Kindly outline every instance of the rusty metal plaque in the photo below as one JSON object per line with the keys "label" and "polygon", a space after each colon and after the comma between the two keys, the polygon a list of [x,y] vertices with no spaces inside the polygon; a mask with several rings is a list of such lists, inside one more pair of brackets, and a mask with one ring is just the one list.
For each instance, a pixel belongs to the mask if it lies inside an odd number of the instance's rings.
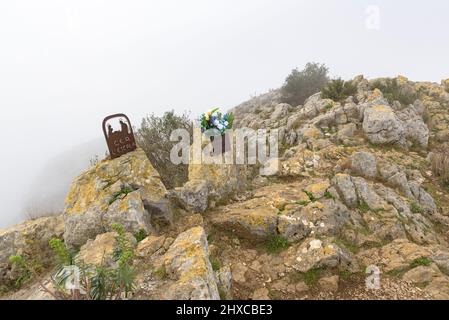
{"label": "rusty metal plaque", "polygon": [[[132,127],[129,118],[124,114],[115,114],[105,118],[102,125],[104,134],[106,139],[110,154],[112,160],[132,151],[136,150],[136,144]],[[115,132],[110,120],[115,119],[119,118],[120,130],[116,131]]]}

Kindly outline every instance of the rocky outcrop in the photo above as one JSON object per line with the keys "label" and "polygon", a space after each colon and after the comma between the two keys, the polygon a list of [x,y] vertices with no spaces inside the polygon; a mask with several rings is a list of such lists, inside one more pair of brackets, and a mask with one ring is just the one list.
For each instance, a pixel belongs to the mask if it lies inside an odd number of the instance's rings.
{"label": "rocky outcrop", "polygon": [[369,141],[374,144],[402,144],[404,141],[404,127],[397,117],[392,108],[386,105],[377,105],[366,108],[364,113],[363,130]]}
{"label": "rocky outcrop", "polygon": [[188,300],[219,300],[220,298],[216,281],[215,275],[209,260],[209,254],[206,233],[202,227],[195,227],[184,232],[179,235],[167,251],[155,265],[164,267],[171,282],[166,288],[162,298],[165,299]]}
{"label": "rocky outcrop", "polygon": [[135,233],[141,230],[151,233],[159,228],[170,224],[172,220],[172,213],[168,199],[165,197],[166,191],[157,172],[146,157],[145,153],[140,149],[113,160],[104,160],[78,177],[73,183],[66,199],[65,209],[63,214],[65,226],[64,240],[69,246],[81,246],[89,239],[94,239],[96,235],[109,231],[111,223],[121,223],[128,232]]}
{"label": "rocky outcrop", "polygon": [[346,270],[351,267],[351,259],[349,255],[344,253],[337,245],[330,243],[324,243],[318,239],[308,238],[299,245],[288,249],[287,255],[289,258],[286,263],[297,271],[304,273],[317,268],[339,268],[342,270]]}
{"label": "rocky outcrop", "polygon": [[49,261],[52,261],[52,257],[48,243],[51,238],[56,237],[63,237],[64,228],[62,216],[56,216],[41,218],[25,222],[6,229],[0,230],[0,288],[14,280],[18,276],[11,268],[9,261],[10,256],[15,255],[20,255],[31,259],[43,265],[48,264]]}

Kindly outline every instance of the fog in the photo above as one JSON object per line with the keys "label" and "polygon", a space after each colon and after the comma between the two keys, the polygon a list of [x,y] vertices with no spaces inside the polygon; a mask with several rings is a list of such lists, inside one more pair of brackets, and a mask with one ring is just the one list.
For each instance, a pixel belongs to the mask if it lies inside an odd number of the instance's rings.
{"label": "fog", "polygon": [[414,80],[438,81],[449,76],[448,2],[444,0],[423,2],[397,1],[322,1],[252,0],[178,1],[17,0],[0,2],[0,79],[1,141],[0,228],[23,220],[28,207],[43,211],[59,210],[71,180],[89,165],[89,159],[106,151],[101,129],[101,121],[107,115],[119,112],[126,113],[136,127],[142,117],[151,112],[159,114],[171,109],[178,111],[190,110],[194,116],[211,107],[218,106],[226,110],[255,95],[280,86],[293,67],[303,67],[307,61],[326,62],[333,76],[349,78],[362,73],[368,77],[405,75]]}

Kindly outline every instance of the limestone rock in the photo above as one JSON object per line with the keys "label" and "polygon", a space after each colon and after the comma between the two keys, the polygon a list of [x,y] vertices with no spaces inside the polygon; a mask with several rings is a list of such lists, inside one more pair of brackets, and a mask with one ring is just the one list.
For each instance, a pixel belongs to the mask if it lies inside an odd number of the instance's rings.
{"label": "limestone rock", "polygon": [[13,226],[9,228],[0,230],[0,287],[10,281],[14,280],[15,275],[10,272],[9,258],[13,255],[19,255],[32,258],[44,262],[48,262],[52,256],[52,252],[48,244],[49,240],[54,237],[61,238],[64,231],[64,226],[62,216],[53,216],[51,217],[45,217],[29,221]]}
{"label": "limestone rock", "polygon": [[[250,174],[250,169],[245,165],[223,164],[192,164],[189,165],[189,181],[186,187],[180,190],[181,194],[177,196],[183,202],[187,204],[186,207],[202,212],[204,207],[206,206],[206,201],[211,200],[218,203],[225,203],[236,194],[244,190],[248,182],[247,178]],[[187,199],[192,189],[199,191],[208,197],[204,199],[201,199],[200,203],[194,205],[190,202],[197,200],[198,196],[193,199],[188,201]]]}
{"label": "limestone rock", "polygon": [[139,242],[136,249],[136,255],[139,257],[147,257],[151,256],[157,252],[162,251],[163,251],[166,238],[165,236],[149,236],[140,242]]}
{"label": "limestone rock", "polygon": [[168,300],[172,299],[179,300],[219,300],[220,298],[214,273],[210,264],[207,239],[205,231],[202,227],[195,227],[180,234],[173,243],[165,254],[161,258],[159,263],[165,267],[170,279],[174,281],[165,290],[163,298]]}
{"label": "limestone rock", "polygon": [[224,266],[217,270],[215,274],[217,280],[216,281],[218,287],[220,292],[224,294],[225,297],[220,297],[223,298],[229,298],[231,295],[232,275],[230,266]]}
{"label": "limestone rock", "polygon": [[351,170],[352,174],[360,176],[371,179],[377,177],[377,164],[376,157],[370,153],[364,152],[355,152],[351,157]]}
{"label": "limestone rock", "polygon": [[171,199],[181,207],[187,210],[195,212],[204,212],[208,208],[209,202],[210,184],[205,180],[190,180],[182,187],[176,188],[170,191],[169,195]]}
{"label": "limestone rock", "polygon": [[122,223],[129,232],[135,233],[142,229],[149,233],[161,224],[170,224],[172,213],[168,201],[165,197],[166,191],[158,173],[153,167],[142,150],[139,149],[115,159],[102,161],[79,176],[73,183],[67,197],[64,212],[65,231],[64,238],[67,245],[72,246],[81,246],[89,239],[93,239],[97,235],[108,231],[111,223]]}
{"label": "limestone rock", "polygon": [[215,226],[223,230],[229,231],[243,238],[259,241],[263,241],[266,240],[272,236],[276,235],[277,219],[277,215],[278,209],[271,207],[265,207],[262,206],[254,208],[237,208],[226,211],[213,212],[211,215],[211,223]]}
{"label": "limestone rock", "polygon": [[348,207],[352,208],[356,207],[358,203],[358,199],[355,188],[354,184],[350,175],[344,174],[338,173],[340,174],[336,174],[333,180],[335,186],[343,201]]}
{"label": "limestone rock", "polygon": [[[78,263],[91,266],[104,266],[111,267],[116,265],[114,258],[114,252],[117,247],[117,239],[116,241],[117,233],[115,232],[109,232],[97,236],[94,240],[88,240],[88,242],[81,247],[80,251],[75,258]],[[136,242],[135,238],[129,233],[127,236],[130,244],[134,246]]]}
{"label": "limestone rock", "polygon": [[317,239],[310,238],[303,241],[300,245],[289,248],[285,255],[287,260],[286,263],[299,272],[306,272],[312,269],[322,267],[330,268],[343,267],[351,263],[349,256],[344,253],[337,245],[330,243],[323,243]]}
{"label": "limestone rock", "polygon": [[371,143],[380,145],[401,143],[405,134],[403,126],[392,109],[387,105],[376,105],[365,109],[363,124],[363,131]]}

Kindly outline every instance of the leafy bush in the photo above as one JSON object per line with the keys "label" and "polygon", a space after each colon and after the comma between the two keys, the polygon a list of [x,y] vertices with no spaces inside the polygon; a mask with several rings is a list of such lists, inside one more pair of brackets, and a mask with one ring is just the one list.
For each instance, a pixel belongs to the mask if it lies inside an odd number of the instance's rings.
{"label": "leafy bush", "polygon": [[212,268],[214,271],[218,271],[221,267],[221,263],[219,259],[215,256],[212,256],[212,254],[209,258]]}
{"label": "leafy bush", "polygon": [[416,259],[410,264],[410,268],[414,268],[420,266],[428,266],[432,264],[432,262],[429,258],[425,257],[421,257]]}
{"label": "leafy bush", "polygon": [[322,88],[321,93],[321,97],[324,99],[330,99],[337,102],[342,102],[350,96],[354,96],[357,92],[357,88],[352,81],[345,81],[340,78],[333,80],[329,82]]}
{"label": "leafy bush", "polygon": [[19,288],[33,277],[33,274],[28,266],[26,261],[22,256],[18,255],[14,255],[9,258],[9,262],[17,268],[18,274],[17,278],[15,280],[14,286],[15,288]]}
{"label": "leafy bush", "polygon": [[329,80],[328,75],[328,69],[324,64],[312,63],[307,63],[304,69],[300,72],[297,68],[292,70],[291,74],[287,77],[281,90],[283,103],[285,102],[295,106],[303,104],[308,97],[320,91]]}
{"label": "leafy bush", "polygon": [[189,131],[192,138],[193,127],[187,112],[180,116],[176,115],[173,110],[165,113],[161,118],[153,114],[149,115],[142,120],[141,128],[137,131],[136,136],[138,144],[145,152],[151,163],[159,173],[163,182],[167,189],[171,189],[183,185],[188,179],[188,165],[175,165],[170,160],[170,152],[172,148],[177,142],[170,142],[170,136],[173,130],[178,129],[185,129]]}
{"label": "leafy bush", "polygon": [[391,105],[395,101],[399,101],[403,105],[408,105],[414,103],[417,98],[417,94],[415,92],[401,87],[396,79],[386,78],[388,79],[381,79],[374,81],[371,85],[371,90],[378,89],[382,92],[384,96],[388,101]]}
{"label": "leafy bush", "polygon": [[[117,247],[114,253],[114,259],[117,263],[117,267],[108,267],[103,265],[95,266],[82,264],[75,261],[73,252],[68,249],[61,240],[57,238],[53,238],[49,241],[49,245],[54,252],[58,260],[58,264],[51,279],[54,289],[50,289],[39,280],[40,288],[58,300],[105,300],[109,299],[114,300],[126,298],[133,292],[134,288],[135,274],[131,265],[134,252],[124,230],[123,226],[116,224],[111,226],[117,233],[116,239],[117,243]],[[30,264],[21,256],[11,256],[10,261],[20,269],[24,279],[35,275],[38,280],[37,273],[34,267]],[[73,273],[66,267],[79,269],[79,283],[80,287],[76,289],[67,289],[66,283],[71,277]]]}
{"label": "leafy bush", "polygon": [[148,237],[148,236],[147,232],[143,229],[140,229],[139,231],[134,234],[135,239],[136,237],[137,242],[141,242],[142,241],[146,238]]}
{"label": "leafy bush", "polygon": [[273,253],[278,253],[288,248],[289,247],[289,243],[287,239],[281,236],[277,235],[272,237],[271,237],[266,244],[266,248],[268,252]]}
{"label": "leafy bush", "polygon": [[414,202],[413,201],[410,205],[410,209],[412,213],[423,213],[423,209],[422,208],[418,203]]}

